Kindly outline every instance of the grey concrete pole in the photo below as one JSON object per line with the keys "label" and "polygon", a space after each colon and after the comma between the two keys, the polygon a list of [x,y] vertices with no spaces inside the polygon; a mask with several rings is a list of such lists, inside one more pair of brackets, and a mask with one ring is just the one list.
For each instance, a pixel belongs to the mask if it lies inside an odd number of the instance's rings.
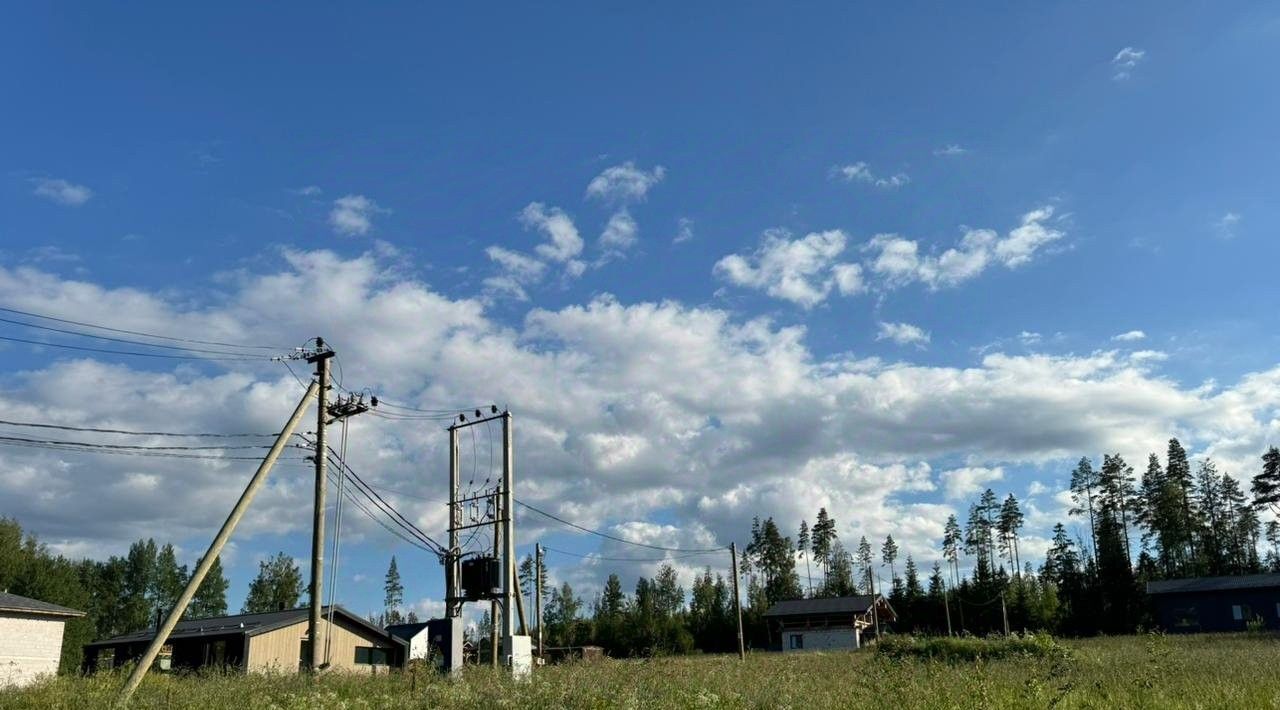
{"label": "grey concrete pole", "polygon": [[[310,579],[310,605],[308,625],[308,635],[311,645],[308,667],[313,673],[322,666],[323,650],[319,638],[322,617],[323,553],[325,534],[325,504],[327,481],[327,442],[326,438],[327,394],[329,387],[329,361],[333,356],[333,351],[316,353],[310,360],[316,365],[316,376],[319,387],[317,394],[317,426],[315,444],[315,472],[313,514],[313,526]],[[324,348],[323,341],[317,337],[317,348]]]}
{"label": "grey concrete pole", "polygon": [[501,508],[503,521],[502,525],[503,593],[502,615],[503,619],[503,638],[508,639],[516,635],[516,620],[514,596],[516,592],[515,578],[516,572],[515,554],[514,505],[514,464],[513,441],[513,419],[510,412],[506,410],[503,414],[504,460],[503,483]]}
{"label": "grey concrete pole", "polygon": [[212,566],[295,430],[312,398],[317,395],[318,385],[314,381],[301,400],[220,529],[146,651],[130,675],[117,701],[118,707],[125,707],[152,664]]}
{"label": "grey concrete pole", "polygon": [[542,549],[539,542],[535,547],[535,577],[534,592],[535,622],[537,637],[537,647],[538,657],[543,658],[542,601],[541,603],[543,581],[542,576]]}

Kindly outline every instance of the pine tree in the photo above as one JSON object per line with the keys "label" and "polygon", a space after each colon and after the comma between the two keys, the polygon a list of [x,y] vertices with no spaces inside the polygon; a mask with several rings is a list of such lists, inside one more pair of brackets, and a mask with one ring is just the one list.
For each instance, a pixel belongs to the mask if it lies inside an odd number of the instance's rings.
{"label": "pine tree", "polygon": [[812,577],[810,567],[810,555],[809,550],[811,543],[810,533],[807,522],[802,519],[797,538],[797,546],[799,554],[804,557],[806,566],[808,596],[813,597],[813,590]]}
{"label": "pine tree", "polygon": [[1192,471],[1185,451],[1177,439],[1173,438],[1169,441],[1166,462],[1165,477],[1170,515],[1176,522],[1176,536],[1179,549],[1179,574],[1190,576],[1197,573],[1196,511],[1191,504],[1194,486]]}
{"label": "pine tree", "polygon": [[898,578],[894,564],[899,554],[899,547],[893,539],[892,535],[888,535],[881,549],[883,563],[889,564],[891,573],[891,580],[895,582]]}
{"label": "pine tree", "polygon": [[399,609],[403,602],[403,586],[395,557],[393,554],[384,581],[384,597],[385,625],[399,624],[402,619]]}
{"label": "pine tree", "polygon": [[949,563],[952,573],[953,585],[959,585],[958,557],[964,537],[956,516],[952,514],[948,518],[945,525],[943,535],[943,556]]}
{"label": "pine tree", "polygon": [[1013,494],[1009,494],[1000,508],[998,527],[1003,547],[1009,556],[1011,567],[1020,576],[1020,558],[1018,554],[1018,532],[1024,523],[1024,517],[1017,500]]}
{"label": "pine tree", "polygon": [[909,603],[913,603],[919,600],[923,595],[923,589],[921,585],[918,572],[917,567],[912,557],[908,553],[905,563],[905,598]]}
{"label": "pine tree", "polygon": [[294,560],[282,551],[273,557],[260,562],[258,576],[251,582],[242,613],[255,613],[297,608],[303,592],[303,584],[301,572]]}
{"label": "pine tree", "polygon": [[870,594],[876,594],[876,586],[874,582],[874,561],[872,547],[864,535],[860,539],[856,554],[856,559],[859,566],[862,580],[865,585],[864,589]]}
{"label": "pine tree", "polygon": [[834,597],[848,596],[858,593],[853,578],[853,560],[838,538],[832,542],[829,556],[830,564],[830,574],[823,584],[823,596]]}
{"label": "pine tree", "polygon": [[1280,449],[1272,445],[1262,457],[1263,465],[1262,471],[1253,477],[1251,484],[1254,505],[1259,508],[1269,507],[1276,515],[1280,516]]}
{"label": "pine tree", "polygon": [[1096,556],[1097,536],[1095,516],[1094,496],[1098,481],[1098,474],[1093,470],[1090,460],[1086,457],[1082,457],[1072,473],[1070,483],[1070,489],[1075,506],[1069,511],[1069,515],[1083,515],[1087,513],[1090,525],[1091,545]]}
{"label": "pine tree", "polygon": [[187,617],[196,619],[222,616],[227,613],[227,605],[226,594],[229,584],[220,561],[220,557],[215,557],[204,579],[195,593],[187,612]]}
{"label": "pine tree", "polygon": [[829,558],[832,542],[836,537],[836,529],[834,520],[832,520],[823,506],[819,511],[816,521],[811,530],[811,550],[814,557],[822,563],[824,577],[829,574]]}

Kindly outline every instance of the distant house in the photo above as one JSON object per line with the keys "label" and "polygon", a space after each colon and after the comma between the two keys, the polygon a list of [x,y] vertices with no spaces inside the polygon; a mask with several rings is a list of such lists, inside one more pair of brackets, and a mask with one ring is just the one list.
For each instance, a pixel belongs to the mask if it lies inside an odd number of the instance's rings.
{"label": "distant house", "polygon": [[59,669],[65,621],[84,616],[84,612],[5,592],[0,592],[0,688],[8,686],[22,686],[32,683],[40,676],[56,674]]}
{"label": "distant house", "polygon": [[1280,629],[1280,573],[1179,579],[1148,582],[1147,587],[1157,622],[1165,631],[1176,632],[1242,631],[1251,620],[1257,620],[1270,629]]}
{"label": "distant house", "polygon": [[[255,672],[297,672],[310,657],[310,642],[307,637],[309,608],[299,608],[281,611],[187,620],[180,621],[170,635],[159,660],[160,669],[224,668]],[[408,649],[407,643],[341,607],[335,606],[332,638],[328,647],[328,668],[356,672],[371,672],[404,665]],[[155,635],[156,629],[147,629],[91,643],[85,646],[84,668],[86,672],[112,667],[141,657]],[[327,642],[329,607],[324,607],[319,642]]]}
{"label": "distant house", "polygon": [[774,646],[784,652],[831,649],[856,649],[862,647],[864,631],[874,626],[873,605],[882,626],[897,620],[896,613],[886,599],[879,595],[860,595],[844,597],[788,600],[777,602],[767,610],[764,616],[769,625],[771,638],[776,638],[781,646]]}

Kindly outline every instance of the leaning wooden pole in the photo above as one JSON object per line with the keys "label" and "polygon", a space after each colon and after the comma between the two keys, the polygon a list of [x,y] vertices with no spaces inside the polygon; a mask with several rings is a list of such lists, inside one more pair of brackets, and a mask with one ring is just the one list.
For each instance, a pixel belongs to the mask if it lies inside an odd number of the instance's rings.
{"label": "leaning wooden pole", "polygon": [[313,381],[230,513],[162,625],[147,650],[132,671],[117,701],[118,708],[126,706],[132,695],[153,663],[202,582],[288,442],[307,409],[310,402],[317,394],[320,385]]}

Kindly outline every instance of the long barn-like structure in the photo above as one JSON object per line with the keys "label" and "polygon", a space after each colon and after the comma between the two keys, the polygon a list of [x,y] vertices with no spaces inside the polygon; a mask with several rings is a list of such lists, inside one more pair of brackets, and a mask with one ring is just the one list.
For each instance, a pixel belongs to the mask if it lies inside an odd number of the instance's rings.
{"label": "long barn-like structure", "polygon": [[[307,636],[309,608],[300,608],[271,612],[178,621],[157,663],[161,670],[210,668],[235,669],[251,672],[296,672],[310,660],[310,642]],[[328,668],[353,672],[371,672],[403,665],[407,657],[408,643],[339,606],[334,606],[332,628],[328,622],[330,608],[324,607],[324,619],[319,630],[322,653],[328,657]],[[139,659],[156,635],[153,628],[94,642],[85,646],[84,669],[87,673]]]}

